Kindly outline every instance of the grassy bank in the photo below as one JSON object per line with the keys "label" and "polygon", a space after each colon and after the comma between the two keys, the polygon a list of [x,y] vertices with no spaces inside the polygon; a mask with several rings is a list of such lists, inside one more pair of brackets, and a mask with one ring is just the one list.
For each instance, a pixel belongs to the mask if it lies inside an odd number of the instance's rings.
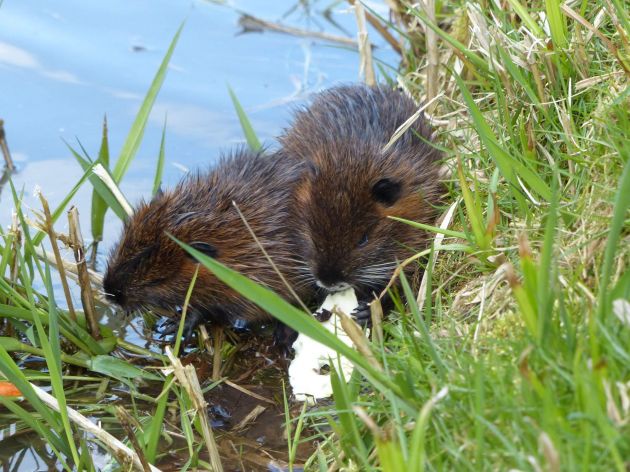
{"label": "grassy bank", "polygon": [[[473,2],[444,5],[433,24],[425,10],[400,8],[399,24],[408,24],[411,43],[400,83],[418,97],[435,100],[430,112],[438,126],[438,142],[445,152],[451,202],[456,206],[449,228],[465,234],[447,233],[429,256],[425,291],[401,294],[408,305],[385,330],[387,342],[375,350],[383,368],[399,385],[401,396],[377,389],[336,403],[342,409],[354,404],[354,415],[347,415],[339,447],[362,471],[379,464],[384,470],[626,470],[630,463],[630,412],[628,402],[630,384],[629,263],[630,259],[630,95],[628,85],[630,58],[628,5],[621,2],[509,2],[499,9],[494,2]],[[439,57],[439,67],[431,65],[431,55]]]}
{"label": "grassy bank", "polygon": [[[291,467],[300,441],[314,446],[306,467],[311,470],[626,470],[630,465],[630,144],[630,21],[627,4],[618,0],[567,3],[507,1],[500,9],[494,2],[442,3],[436,15],[400,4],[392,19],[380,19],[395,36],[401,35],[404,54],[400,73],[383,72],[419,99],[430,103],[427,110],[437,129],[436,141],[444,153],[444,174],[449,193],[433,246],[417,260],[425,270],[420,288],[403,279],[397,292],[398,309],[381,323],[377,315],[371,339],[357,338],[362,350],[345,352],[358,368],[348,384],[333,371],[334,400],[330,405],[294,411],[287,405],[287,461]],[[33,432],[49,445],[51,461],[68,469],[96,470],[89,450],[95,439],[70,419],[65,405],[102,420],[104,428],[125,439],[140,461],[168,464],[168,450],[183,450],[177,469],[217,467],[217,448],[205,422],[207,410],[195,392],[194,375],[166,357],[129,344],[101,326],[99,341],[78,306],[76,321],[52,286],[57,277],[52,263],[40,255],[51,241],[20,208],[20,193],[11,187],[17,211],[14,227],[0,232],[0,380],[18,388],[25,401],[0,395],[2,425],[14,424],[20,433]],[[116,161],[105,140],[91,160],[81,149],[70,150],[86,173],[80,184],[93,185],[92,239],[99,241],[106,209],[124,218],[127,208],[115,189],[132,162],[176,41],[176,35]],[[200,260],[224,280],[291,325],[343,353],[345,347],[313,321],[268,292],[200,254]],[[61,413],[52,412],[30,383],[44,387],[58,400]],[[224,378],[201,378],[207,400]],[[226,361],[240,345],[226,342],[220,351]],[[250,127],[245,126],[250,146],[258,143]],[[62,207],[52,210],[51,220],[65,215]],[[121,392],[120,401],[107,398],[112,389]],[[157,191],[162,165],[158,165],[155,179]],[[38,224],[47,227],[45,215]]]}

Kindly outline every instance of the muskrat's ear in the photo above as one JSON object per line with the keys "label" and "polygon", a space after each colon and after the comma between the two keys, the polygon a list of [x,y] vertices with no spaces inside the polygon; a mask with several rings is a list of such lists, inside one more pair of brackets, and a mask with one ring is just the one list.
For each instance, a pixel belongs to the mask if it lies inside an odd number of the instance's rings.
{"label": "muskrat's ear", "polygon": [[393,205],[400,197],[402,189],[401,183],[387,178],[385,178],[376,182],[372,188],[372,195],[375,200],[388,206]]}
{"label": "muskrat's ear", "polygon": [[312,177],[317,177],[319,173],[319,169],[317,165],[310,161],[306,161],[305,164],[306,172]]}
{"label": "muskrat's ear", "polygon": [[[215,247],[208,243],[196,241],[188,244],[193,248],[201,252],[210,257],[215,258],[218,256],[218,251]],[[194,257],[188,253],[187,254],[188,256],[194,259]]]}

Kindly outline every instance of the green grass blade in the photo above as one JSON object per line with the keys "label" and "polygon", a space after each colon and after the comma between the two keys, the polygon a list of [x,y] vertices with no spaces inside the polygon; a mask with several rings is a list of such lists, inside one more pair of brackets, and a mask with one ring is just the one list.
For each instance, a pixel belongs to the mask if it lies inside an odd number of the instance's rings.
{"label": "green grass blade", "polygon": [[475,123],[477,132],[489,153],[496,163],[504,178],[515,188],[521,188],[516,176],[519,176],[538,194],[548,202],[551,198],[551,191],[547,184],[535,173],[516,158],[514,158],[503,149],[499,143],[496,137],[474,100],[463,80],[456,73],[454,76],[458,84],[471,115]]}
{"label": "green grass blade", "polygon": [[146,95],[124,143],[114,169],[112,175],[116,183],[119,183],[127,171],[141,143],[151,110],[155,102],[156,98],[165,78],[170,60],[178,41],[181,32],[185,24],[182,23],[175,34]]}
{"label": "green grass blade", "polygon": [[508,0],[508,4],[509,3],[526,26],[536,37],[543,40],[546,36],[542,29],[529,13],[526,7],[517,0]]}
{"label": "green grass blade", "polygon": [[557,0],[545,0],[545,7],[551,33],[552,39],[557,49],[564,49],[568,46],[567,37],[567,32],[566,19],[561,11],[560,6],[561,2]]}
{"label": "green grass blade", "polygon": [[262,146],[245,112],[232,88],[228,86],[228,90],[235,109],[237,114],[245,137],[249,147],[252,151],[257,152],[261,150]]}
{"label": "green grass blade", "polygon": [[48,367],[53,395],[56,399],[59,405],[59,412],[73,461],[76,465],[80,461],[78,452],[74,441],[73,432],[68,415],[66,398],[63,383],[60,338],[58,319],[58,313],[54,301],[54,294],[52,286],[50,267],[46,262],[45,267],[46,278],[44,279],[49,300],[48,304],[49,312],[48,339],[39,317],[35,317],[36,325],[45,355],[46,362]]}
{"label": "green grass blade", "polygon": [[401,218],[393,216],[388,216],[390,219],[404,223],[416,228],[422,229],[433,233],[437,233],[452,237],[463,239],[466,239],[466,233],[462,232],[446,229],[430,225]]}
{"label": "green grass blade", "polygon": [[[368,451],[360,432],[358,419],[352,409],[353,402],[349,395],[349,389],[341,371],[335,368],[335,362],[331,359],[330,366],[330,378],[339,425],[341,428],[341,445],[350,457],[355,457],[359,461],[367,464]],[[352,452],[356,450],[356,454]]]}
{"label": "green grass blade", "polygon": [[14,362],[2,345],[0,343],[0,372],[2,372],[9,382],[19,389],[24,397],[37,412],[50,430],[51,434],[46,436],[55,448],[70,457],[71,453],[64,443],[57,434],[62,430],[61,424],[55,415],[39,398],[21,370]]}
{"label": "green grass blade", "polygon": [[476,246],[482,250],[488,249],[486,242],[486,234],[484,228],[482,211],[477,204],[477,200],[471,191],[465,178],[461,162],[458,162],[458,167],[457,172],[461,190],[468,218],[474,237]]}
{"label": "green grass blade", "polygon": [[[108,204],[100,195],[95,188],[92,193],[91,224],[91,229],[93,240],[96,243],[100,242],[103,236],[105,215],[108,208]],[[109,152],[108,137],[107,120],[105,116],[103,123],[102,138],[98,156],[98,161],[107,169],[109,169]]]}
{"label": "green grass blade", "polygon": [[156,195],[160,189],[162,181],[163,175],[165,156],[165,138],[167,121],[167,117],[165,116],[161,139],[157,165],[156,170],[152,192],[152,195]]}
{"label": "green grass blade", "polygon": [[439,26],[434,24],[428,17],[422,8],[414,8],[410,9],[410,13],[417,17],[427,26],[435,32],[438,36],[449,44],[453,49],[457,51],[475,67],[477,72],[482,72],[487,75],[491,74],[488,61],[477,54],[471,51],[463,44],[442,30]]}
{"label": "green grass blade", "polygon": [[[108,208],[111,208],[114,212],[121,220],[125,220],[128,216],[127,212],[117,197],[112,192],[108,186],[98,176],[94,174],[94,167],[101,163],[98,161],[91,163],[85,159],[69,145],[67,145],[69,149],[77,161],[86,172],[87,176],[95,191],[105,202]],[[128,202],[123,202],[128,206],[130,206]],[[108,171],[104,166],[103,168],[107,173]]]}
{"label": "green grass blade", "polygon": [[616,261],[615,257],[617,249],[625,223],[626,214],[630,206],[630,143],[625,139],[620,136],[617,142],[617,148],[620,154],[625,161],[622,175],[620,176],[613,208],[613,216],[608,235],[606,247],[602,264],[598,300],[597,318],[603,320],[607,313],[611,303],[609,290],[610,279],[613,272],[613,267]]}
{"label": "green grass blade", "polygon": [[24,409],[11,400],[4,397],[0,396],[0,405],[2,405],[33,431],[37,433],[47,444],[60,461],[65,470],[72,470],[67,465],[62,454],[63,450],[63,443],[47,423],[36,416],[31,412]]}
{"label": "green grass blade", "polygon": [[420,312],[414,295],[403,271],[401,271],[400,278],[401,284],[410,310],[413,316],[429,354],[440,374],[442,377],[446,372],[446,368],[444,362],[439,354],[437,349],[430,335],[427,325]]}
{"label": "green grass blade", "polygon": [[147,458],[150,463],[155,463],[157,452],[158,444],[162,430],[168,399],[168,393],[174,377],[171,373],[164,382],[164,386],[162,391],[160,394],[156,407],[149,424],[145,429],[146,446],[145,453]]}
{"label": "green grass blade", "polygon": [[550,204],[545,228],[543,245],[538,274],[537,301],[539,316],[539,338],[543,344],[550,333],[550,327],[553,310],[553,295],[555,284],[554,253],[555,243],[558,221],[558,215],[559,195],[557,181],[555,177],[557,174],[557,169],[555,169],[552,190],[552,197]]}

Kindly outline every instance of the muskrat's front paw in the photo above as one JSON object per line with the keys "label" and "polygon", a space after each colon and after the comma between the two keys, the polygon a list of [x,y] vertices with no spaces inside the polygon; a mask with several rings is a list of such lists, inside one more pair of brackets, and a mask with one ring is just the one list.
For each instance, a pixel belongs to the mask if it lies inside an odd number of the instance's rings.
{"label": "muskrat's front paw", "polygon": [[276,346],[282,351],[284,355],[288,355],[290,353],[291,347],[297,338],[298,334],[295,330],[282,323],[278,322],[275,327],[273,334],[273,342],[274,346]]}
{"label": "muskrat's front paw", "polygon": [[363,327],[371,325],[371,312],[369,303],[365,302],[359,302],[358,306],[353,310],[350,314],[359,325]]}
{"label": "muskrat's front paw", "polygon": [[[182,336],[184,343],[189,343],[195,330],[203,321],[204,317],[198,311],[192,311],[187,314],[184,324]],[[173,318],[167,318],[158,329],[159,331],[159,336],[163,339],[167,336],[176,335],[179,329],[181,319]]]}

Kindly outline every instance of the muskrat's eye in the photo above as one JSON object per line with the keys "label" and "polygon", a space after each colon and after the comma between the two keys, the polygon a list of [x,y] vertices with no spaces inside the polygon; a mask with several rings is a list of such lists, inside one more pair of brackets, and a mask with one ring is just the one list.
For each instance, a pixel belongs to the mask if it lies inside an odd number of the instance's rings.
{"label": "muskrat's eye", "polygon": [[368,242],[368,235],[367,233],[363,235],[358,244],[359,249],[360,248],[365,246]]}

